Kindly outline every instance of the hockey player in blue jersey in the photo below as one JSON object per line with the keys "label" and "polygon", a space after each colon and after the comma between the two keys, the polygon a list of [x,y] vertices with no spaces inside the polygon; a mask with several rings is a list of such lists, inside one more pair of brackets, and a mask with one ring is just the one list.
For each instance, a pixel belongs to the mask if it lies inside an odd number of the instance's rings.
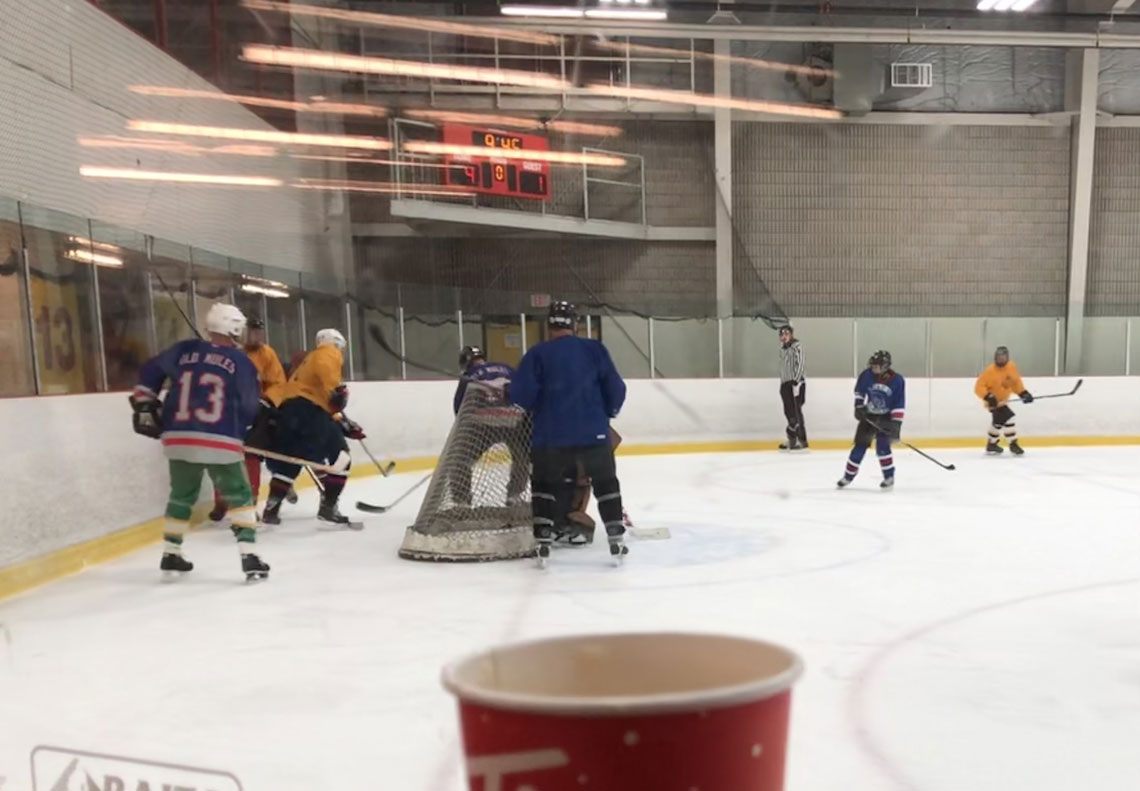
{"label": "hockey player in blue jersey", "polygon": [[869,445],[874,441],[883,476],[881,488],[888,489],[894,486],[895,473],[891,444],[900,440],[902,423],[905,416],[905,378],[891,369],[891,354],[881,349],[871,356],[868,367],[859,377],[855,386],[855,415],[857,426],[853,447],[848,458],[844,475],[838,482],[840,489],[850,484],[858,472],[862,460]]}
{"label": "hockey player in blue jersey", "polygon": [[494,362],[488,363],[484,351],[477,346],[466,346],[460,351],[459,364],[463,372],[454,396],[453,406],[457,419],[462,408],[473,425],[479,427],[472,434],[470,442],[462,443],[457,447],[463,455],[452,484],[453,498],[463,506],[476,505],[472,501],[471,480],[474,466],[483,455],[496,444],[507,444],[511,459],[511,469],[507,489],[507,505],[513,505],[521,501],[527,484],[530,457],[526,432],[521,430],[526,415],[509,403],[509,387],[514,371],[508,364]]}
{"label": "hockey player in blue jersey", "polygon": [[550,305],[547,322],[550,338],[526,352],[511,383],[510,395],[512,402],[532,412],[532,497],[533,527],[540,566],[546,563],[554,537],[569,510],[579,471],[589,477],[607,534],[611,556],[619,561],[625,555],[623,510],[608,422],[622,409],[627,389],[605,347],[598,341],[576,336],[577,315],[573,306],[561,300]]}
{"label": "hockey player in blue jersey", "polygon": [[[259,410],[260,390],[256,367],[238,344],[246,328],[246,318],[236,306],[219,303],[212,305],[205,320],[209,339],[182,340],[148,361],[140,369],[138,383],[129,398],[133,411],[133,430],[150,438],[160,438],[168,461],[171,485],[165,516],[163,553],[159,569],[168,572],[189,572],[194,566],[182,556],[182,546],[192,509],[198,498],[204,472],[209,474],[228,507],[247,579],[267,578],[270,568],[254,552],[257,520],[252,493],[243,466],[243,439]],[[160,392],[168,386],[166,397],[160,401]]]}

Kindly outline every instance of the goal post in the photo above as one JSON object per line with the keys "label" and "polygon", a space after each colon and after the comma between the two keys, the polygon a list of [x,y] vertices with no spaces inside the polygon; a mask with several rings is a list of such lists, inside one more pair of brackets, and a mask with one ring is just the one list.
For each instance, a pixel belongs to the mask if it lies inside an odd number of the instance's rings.
{"label": "goal post", "polygon": [[444,561],[488,561],[532,556],[535,548],[532,531],[530,492],[530,418],[524,410],[505,401],[501,388],[473,381],[467,387],[461,406],[446,440],[433,476],[414,524],[408,527],[398,555],[406,559]]}

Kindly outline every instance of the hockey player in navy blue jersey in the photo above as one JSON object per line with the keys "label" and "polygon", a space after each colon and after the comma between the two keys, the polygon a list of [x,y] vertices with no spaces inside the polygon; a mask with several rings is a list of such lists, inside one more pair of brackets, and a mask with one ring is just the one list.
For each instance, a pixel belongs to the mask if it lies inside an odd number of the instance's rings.
{"label": "hockey player in navy blue jersey", "polygon": [[[243,438],[258,413],[260,394],[257,369],[238,344],[246,328],[246,318],[236,306],[219,303],[212,305],[205,320],[209,339],[182,340],[142,365],[138,383],[129,398],[133,411],[133,430],[148,437],[160,438],[169,464],[171,487],[165,515],[164,546],[160,569],[169,572],[189,572],[194,566],[182,556],[182,546],[192,509],[198,498],[204,472],[210,475],[228,507],[242,560],[242,567],[248,579],[266,578],[270,569],[253,551],[257,521],[252,494],[243,466]],[[169,384],[165,399],[160,401],[160,392]]]}
{"label": "hockey player in navy blue jersey", "polygon": [[561,300],[550,305],[547,322],[550,338],[526,352],[509,387],[512,402],[532,412],[532,497],[533,527],[540,565],[545,565],[556,533],[569,510],[579,470],[589,477],[607,534],[611,556],[619,561],[628,552],[624,542],[623,510],[608,422],[622,409],[627,389],[607,350],[600,342],[576,336],[577,315],[573,306]]}
{"label": "hockey player in navy blue jersey", "polygon": [[475,505],[472,501],[471,483],[473,468],[479,458],[496,444],[507,444],[511,458],[511,470],[507,488],[507,505],[514,505],[521,500],[526,487],[530,460],[529,448],[525,445],[526,433],[520,429],[525,417],[520,411],[510,405],[508,388],[515,371],[505,363],[487,362],[484,351],[478,346],[466,346],[460,351],[459,364],[463,373],[456,390],[453,403],[454,412],[458,416],[465,403],[472,422],[478,426],[472,437],[473,441],[459,446],[464,456],[453,481],[453,496],[461,505]]}
{"label": "hockey player in navy blue jersey", "polygon": [[891,354],[880,349],[871,357],[867,368],[859,377],[855,386],[855,415],[857,426],[853,447],[848,458],[844,475],[838,482],[840,489],[850,484],[858,472],[862,460],[869,445],[874,441],[883,476],[881,488],[888,489],[894,486],[895,473],[891,444],[900,440],[902,423],[905,416],[905,378],[891,369]]}

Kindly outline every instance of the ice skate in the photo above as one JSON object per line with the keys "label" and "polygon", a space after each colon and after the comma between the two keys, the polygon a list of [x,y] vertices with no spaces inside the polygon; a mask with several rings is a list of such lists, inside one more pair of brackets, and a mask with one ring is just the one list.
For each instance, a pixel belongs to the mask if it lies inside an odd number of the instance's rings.
{"label": "ice skate", "polygon": [[837,487],[841,489],[845,488],[851,484],[854,479],[849,477],[845,476],[838,481],[837,482]]}
{"label": "ice skate", "polygon": [[269,577],[270,566],[259,558],[256,554],[251,553],[242,555],[242,569],[246,576],[247,581],[256,581],[266,579]]}
{"label": "ice skate", "polygon": [[[992,441],[987,443],[985,450],[986,454],[996,456],[1002,454],[1005,450],[997,442]],[[1016,454],[1023,451],[1019,448],[1017,450],[1013,450],[1013,446],[1017,443],[1011,443],[1011,451]]]}
{"label": "ice skate", "polygon": [[624,559],[628,554],[628,548],[625,544],[623,536],[609,536],[609,550],[615,565],[620,567],[623,563]]}
{"label": "ice skate", "polygon": [[1012,440],[1009,444],[1009,449],[1012,454],[1016,456],[1020,456],[1024,454],[1024,450],[1019,444],[1018,440]]}
{"label": "ice skate", "polygon": [[880,488],[886,490],[893,489],[895,481],[894,476],[890,476],[883,479],[883,480],[880,484]]}
{"label": "ice skate", "polygon": [[363,523],[351,520],[340,512],[337,503],[322,501],[317,514],[318,521],[330,526],[355,530],[359,530],[363,529]]}
{"label": "ice skate", "polygon": [[296,492],[294,487],[291,486],[285,496],[285,500],[290,504],[296,504],[298,501],[298,496]]}
{"label": "ice skate", "polygon": [[551,544],[550,540],[543,540],[539,539],[535,555],[539,569],[546,569],[548,567],[551,549]]}
{"label": "ice skate", "polygon": [[261,516],[261,522],[266,525],[281,525],[281,520],[279,514],[282,502],[281,500],[275,500],[271,498],[267,502]]}
{"label": "ice skate", "polygon": [[194,567],[193,563],[187,560],[179,554],[171,553],[163,553],[160,564],[160,570],[164,572],[164,576],[174,576],[191,571]]}

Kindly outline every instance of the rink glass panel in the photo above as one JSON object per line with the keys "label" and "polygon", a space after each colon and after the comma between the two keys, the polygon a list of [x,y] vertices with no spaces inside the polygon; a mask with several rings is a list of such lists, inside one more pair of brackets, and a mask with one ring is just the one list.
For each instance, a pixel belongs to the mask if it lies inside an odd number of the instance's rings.
{"label": "rink glass panel", "polygon": [[35,391],[35,386],[31,346],[21,232],[18,220],[18,208],[15,201],[0,197],[0,397],[32,395]]}
{"label": "rink glass panel", "polygon": [[91,258],[97,253],[91,246],[89,223],[77,217],[36,207],[22,206],[23,234],[28,257],[32,326],[35,337],[35,351],[40,394],[62,394],[92,392],[100,389],[100,365],[97,343],[94,263]]}

